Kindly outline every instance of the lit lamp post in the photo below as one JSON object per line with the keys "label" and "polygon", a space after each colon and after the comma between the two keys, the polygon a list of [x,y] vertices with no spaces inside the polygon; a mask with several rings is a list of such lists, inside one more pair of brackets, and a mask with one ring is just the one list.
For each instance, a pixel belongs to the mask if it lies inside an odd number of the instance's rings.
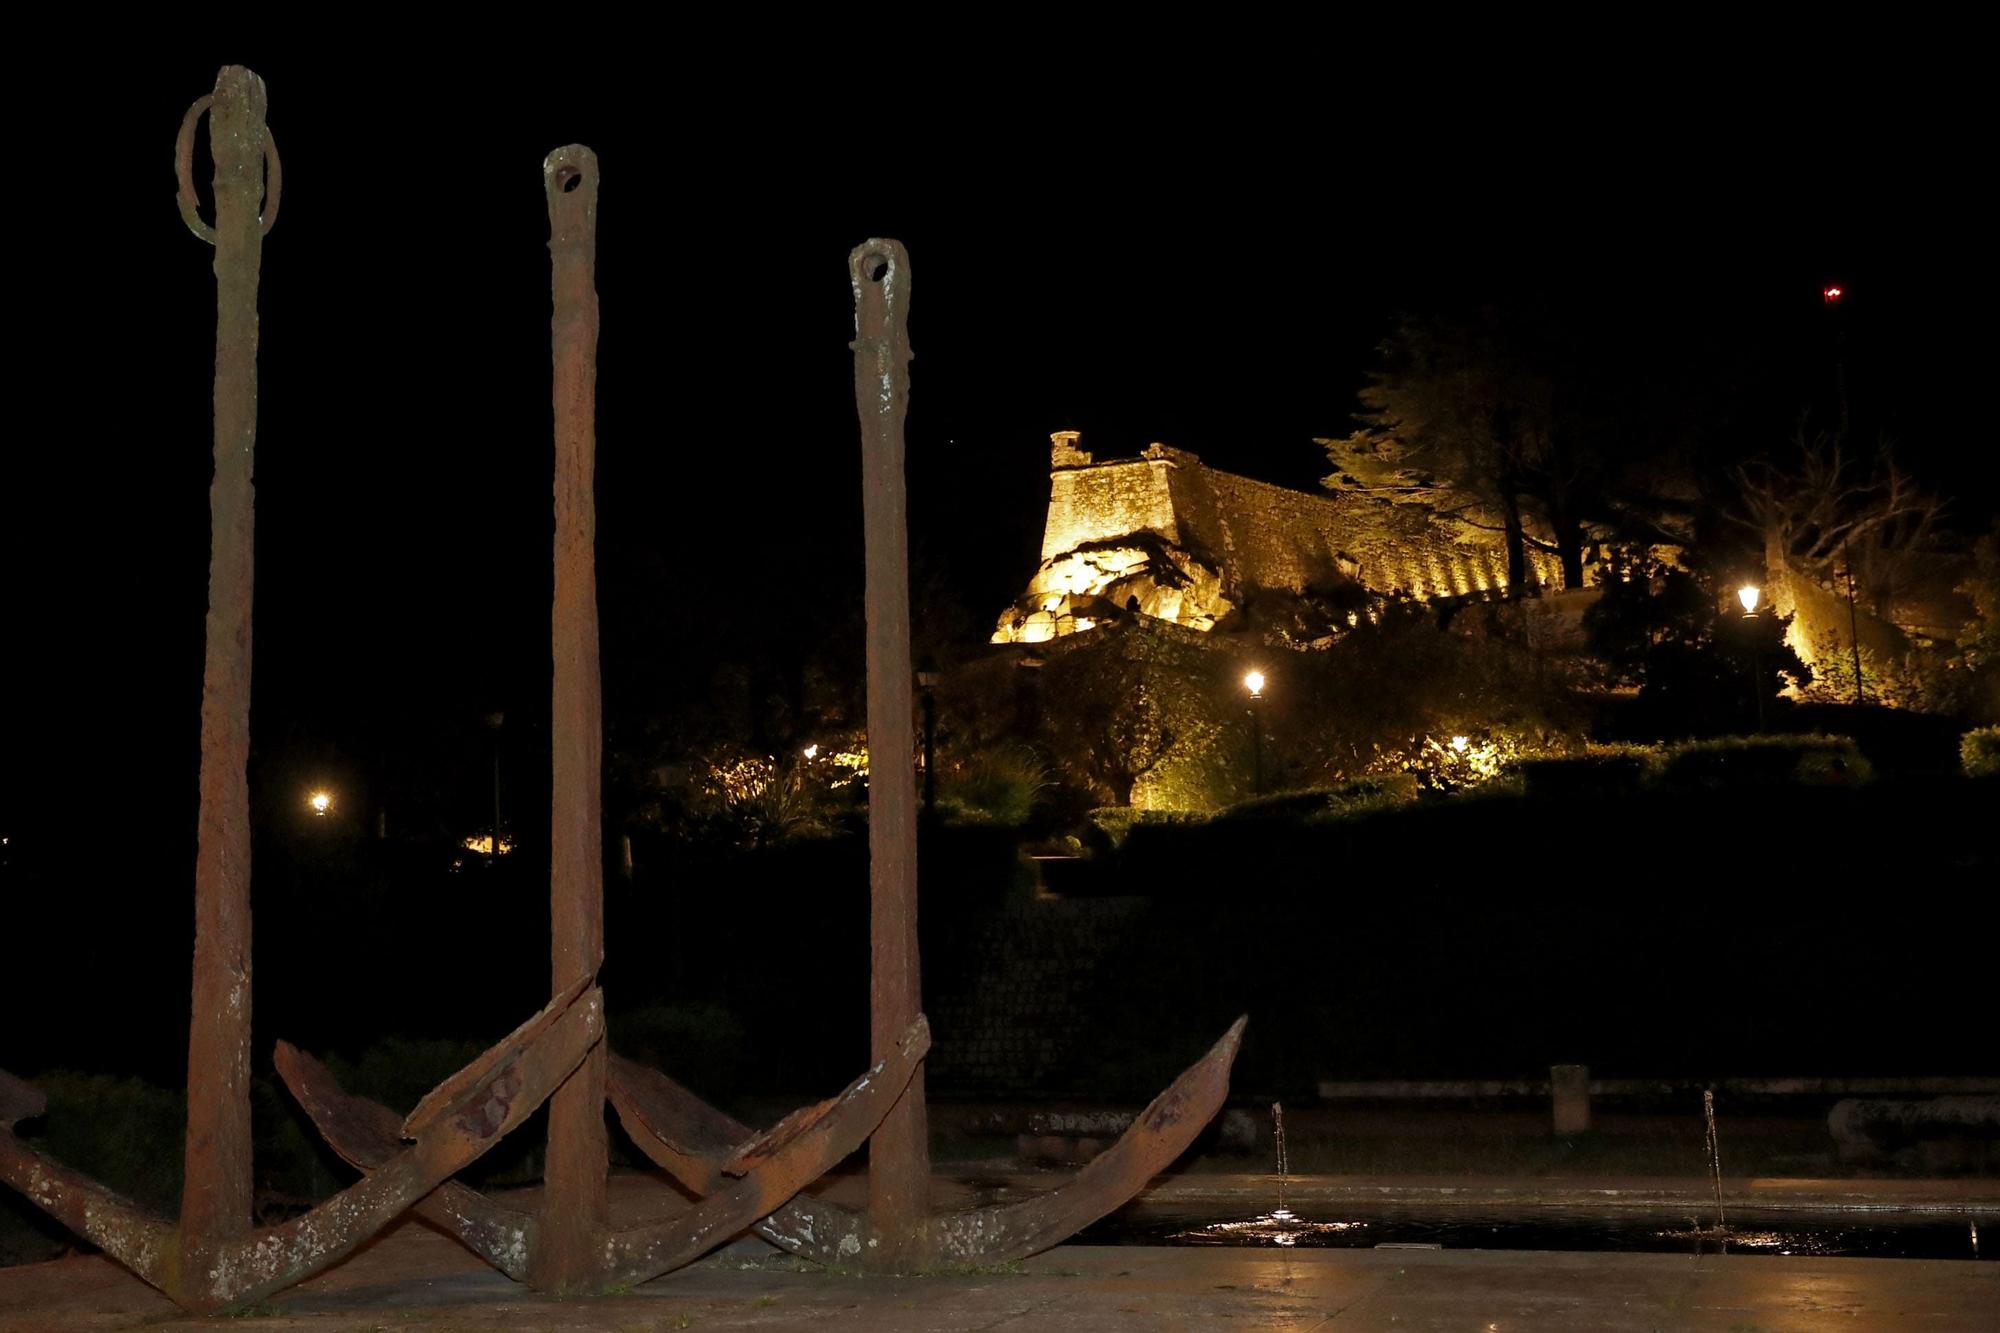
{"label": "lit lamp post", "polygon": [[1253,795],[1261,795],[1263,784],[1262,769],[1260,704],[1266,679],[1262,672],[1254,669],[1244,675],[1243,683],[1249,694],[1249,712],[1252,734],[1253,780]]}
{"label": "lit lamp post", "polygon": [[[1756,710],[1758,731],[1763,731],[1765,723],[1765,710],[1762,692],[1761,660],[1757,636],[1760,626],[1750,623],[1747,628],[1751,651],[1751,688]],[[1746,583],[1737,590],[1737,597],[1744,609],[1742,618],[1747,622],[1754,622],[1759,618],[1758,610],[1761,594],[1760,587]]]}
{"label": "lit lamp post", "polygon": [[489,867],[497,866],[501,847],[501,729],[504,724],[504,712],[496,711],[486,715],[485,722],[493,734],[492,765],[493,810],[492,835],[488,858]]}
{"label": "lit lamp post", "polygon": [[315,790],[309,796],[307,802],[308,806],[316,817],[324,818],[329,812],[333,803],[333,799],[330,793],[324,790]]}
{"label": "lit lamp post", "polygon": [[923,796],[924,812],[927,818],[934,817],[936,798],[936,774],[935,751],[936,716],[935,690],[941,674],[929,663],[916,672],[916,681],[921,693],[923,721],[923,767],[924,777]]}

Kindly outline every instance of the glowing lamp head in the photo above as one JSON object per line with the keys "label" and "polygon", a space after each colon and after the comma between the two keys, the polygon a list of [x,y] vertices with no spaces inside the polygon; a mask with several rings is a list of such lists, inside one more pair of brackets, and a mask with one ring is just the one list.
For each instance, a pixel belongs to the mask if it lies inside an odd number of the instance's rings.
{"label": "glowing lamp head", "polygon": [[1451,738],[1451,748],[1462,755],[1469,747],[1469,738],[1464,735],[1456,735]]}
{"label": "glowing lamp head", "polygon": [[308,799],[308,805],[316,816],[324,817],[329,811],[332,803],[332,798],[329,792],[322,790],[311,793]]}
{"label": "glowing lamp head", "polygon": [[1746,616],[1756,614],[1761,593],[1759,588],[1755,585],[1746,584],[1737,590],[1737,596],[1744,610]]}
{"label": "glowing lamp head", "polygon": [[1265,675],[1261,671],[1253,670],[1244,675],[1243,683],[1252,698],[1260,698],[1266,681]]}
{"label": "glowing lamp head", "polygon": [[1837,285],[1829,285],[1823,289],[1822,296],[1826,304],[1836,304],[1844,297],[1844,289]]}
{"label": "glowing lamp head", "polygon": [[819,747],[817,743],[813,743],[803,748],[803,757],[809,761],[815,759],[819,751]]}

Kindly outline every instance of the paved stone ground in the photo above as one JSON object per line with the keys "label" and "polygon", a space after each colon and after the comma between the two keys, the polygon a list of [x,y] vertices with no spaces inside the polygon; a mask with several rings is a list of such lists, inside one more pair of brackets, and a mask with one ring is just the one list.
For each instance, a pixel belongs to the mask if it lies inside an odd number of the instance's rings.
{"label": "paved stone ground", "polygon": [[[1001,1272],[879,1281],[812,1269],[747,1239],[699,1264],[615,1297],[565,1302],[538,1296],[492,1272],[449,1238],[407,1220],[340,1266],[244,1315],[194,1321],[116,1265],[93,1255],[0,1270],[0,1333],[113,1330],[505,1330],[516,1333],[550,1330],[792,1329],[881,1331],[1235,1329],[1700,1330],[2000,1330],[2000,1262],[1504,1251],[1307,1250],[1066,1246]],[[1352,1201],[1389,1195],[1427,1201],[1496,1195],[1516,1206],[1592,1200],[1644,1207],[1678,1196],[1662,1181],[1567,1182],[1552,1195],[1530,1195],[1552,1182],[1323,1178],[1293,1184],[1299,1192]],[[1872,1210],[1891,1202],[1956,1213],[1993,1202],[1994,1182],[1943,1182],[1912,1193],[1910,1182],[1731,1182],[1731,1198]],[[1181,1194],[1216,1204],[1265,1199],[1269,1177],[1163,1179],[1152,1192],[1166,1202]],[[611,1182],[614,1217],[626,1222],[679,1204],[657,1183],[622,1175]],[[961,1206],[975,1194],[965,1181],[939,1180],[940,1205]],[[982,1194],[1044,1185],[1023,1179],[987,1182]],[[842,1180],[833,1190],[853,1192],[859,1180]]]}
{"label": "paved stone ground", "polygon": [[244,1316],[192,1321],[106,1260],[82,1256],[0,1272],[0,1330],[352,1330],[602,1330],[613,1333],[676,1329],[852,1329],[899,1333],[936,1330],[1053,1329],[1066,1333],[1171,1328],[1312,1329],[1621,1330],[1989,1330],[2000,1326],[2000,1264],[1973,1262],[1459,1251],[1306,1251],[1065,1246],[1003,1273],[883,1281],[804,1270],[750,1240],[700,1263],[620,1296],[567,1302],[538,1297],[479,1266],[447,1239],[411,1223],[337,1269]]}

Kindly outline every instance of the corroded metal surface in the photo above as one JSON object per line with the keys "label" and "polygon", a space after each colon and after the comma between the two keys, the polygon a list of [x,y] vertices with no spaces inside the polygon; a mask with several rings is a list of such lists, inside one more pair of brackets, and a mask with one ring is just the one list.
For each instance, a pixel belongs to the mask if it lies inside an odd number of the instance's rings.
{"label": "corroded metal surface", "polygon": [[[329,1144],[349,1164],[365,1172],[381,1168],[400,1150],[400,1121],[394,1111],[368,1100],[347,1094],[321,1062],[289,1045],[281,1045],[276,1064],[285,1084]],[[472,1251],[510,1277],[523,1282],[527,1276],[526,1262],[537,1225],[536,1215],[501,1205],[453,1180],[419,1201],[413,1210],[426,1221],[457,1236]]]}
{"label": "corroded metal surface", "polygon": [[[1246,1020],[1239,1018],[1217,1043],[1141,1113],[1112,1147],[1085,1166],[1074,1179],[1047,1193],[1013,1203],[928,1217],[919,1240],[906,1243],[906,1261],[927,1269],[1012,1261],[1047,1249],[1129,1201],[1184,1151],[1221,1108]],[[611,1099],[629,1136],[654,1162],[690,1190],[702,1195],[715,1189],[751,1132],[667,1077],[613,1055],[610,1073]],[[759,1222],[757,1232],[782,1248],[820,1262],[851,1265],[882,1247],[871,1217],[821,1200],[800,1197]]]}
{"label": "corroded metal surface", "polygon": [[[890,1058],[872,1067],[838,1096],[790,1115],[771,1131],[760,1136],[747,1128],[717,1151],[698,1205],[665,1221],[619,1230],[604,1228],[592,1235],[592,1262],[584,1272],[569,1279],[575,1291],[598,1293],[638,1283],[685,1265],[788,1204],[799,1191],[860,1148],[909,1085],[929,1047],[929,1026],[921,1014],[902,1036]],[[419,1216],[456,1237],[495,1268],[532,1285],[541,1269],[536,1260],[548,1220],[505,1207],[453,1182],[420,1203]],[[322,1065],[288,1049],[279,1062],[280,1073],[321,1132],[345,1160],[366,1172],[377,1171],[393,1147],[394,1112],[341,1090]],[[639,1078],[664,1078],[639,1066],[630,1066]],[[853,1252],[839,1251],[839,1262],[853,1262]]]}
{"label": "corroded metal surface", "polygon": [[[28,1147],[10,1132],[0,1130],[0,1178],[185,1308],[209,1313],[260,1299],[336,1263],[487,1150],[528,1117],[602,1040],[602,993],[592,988],[559,1000],[475,1063],[484,1072],[432,1115],[416,1143],[398,1150],[373,1173],[285,1225],[191,1248],[187,1231],[151,1217],[128,1201]],[[281,1064],[293,1053],[281,1047]]]}
{"label": "corroded metal surface", "polygon": [[18,1121],[40,1116],[46,1110],[46,1096],[35,1086],[0,1069],[0,1129],[10,1129]]}
{"label": "corroded metal surface", "polygon": [[[856,306],[855,387],[862,444],[866,569],[871,900],[871,1040],[877,1049],[921,1003],[917,924],[917,829],[903,428],[908,398],[910,270],[900,242],[875,238],[850,253],[849,268]],[[818,1260],[894,1272],[1008,1261],[1046,1249],[1126,1202],[1183,1152],[1221,1107],[1246,1019],[1239,1018],[1210,1051],[1146,1108],[1114,1145],[1056,1191],[1012,1204],[935,1216],[928,1210],[929,1164],[922,1070],[871,1140],[868,1207],[862,1214],[817,1200],[797,1199],[760,1221],[758,1232],[788,1250]],[[701,1194],[716,1190],[753,1145],[748,1130],[666,1077],[614,1057],[610,1072],[610,1098],[635,1143],[687,1188]]]}
{"label": "corroded metal surface", "polygon": [[[595,153],[580,144],[550,152],[542,167],[550,226],[554,430],[555,434],[551,878],[552,970],[556,985],[596,972],[603,958],[602,726],[594,547],[595,402],[598,302],[594,279],[599,172]],[[590,1289],[601,1263],[601,1237],[609,1225],[605,1188],[608,1156],[604,1102],[604,1052],[595,1051],[551,1101],[541,1225],[532,1260],[534,1286],[562,1293]]]}
{"label": "corroded metal surface", "polygon": [[258,290],[264,229],[261,218],[268,138],[264,84],[253,72],[233,65],[219,73],[209,110],[215,212],[213,265],[217,288],[210,566],[200,737],[199,805],[195,878],[195,932],[185,1177],[181,1221],[185,1243],[193,1254],[244,1234],[251,1225],[252,1188],[249,1071],[251,980],[250,873],[251,840],[247,778],[250,714],[254,520],[253,460],[257,419]]}
{"label": "corroded metal surface", "polygon": [[[605,1051],[592,1051],[552,1099],[543,1201],[532,1219],[456,1184],[425,1200],[419,1213],[503,1271],[545,1291],[581,1295],[633,1284],[689,1262],[784,1204],[806,1185],[861,1146],[911,1084],[929,1047],[928,1024],[914,1008],[868,1072],[835,1099],[795,1112],[763,1136],[744,1131],[719,1160],[698,1207],[667,1222],[617,1231],[608,1222]],[[551,630],[554,663],[551,909],[554,977],[595,974],[603,956],[602,725],[594,555],[594,414],[598,312],[594,275],[598,166],[591,149],[573,144],[548,155],[543,175],[551,229],[555,446],[555,588]],[[393,1112],[340,1091],[322,1067],[293,1052],[279,1067],[295,1095],[336,1151],[363,1171],[379,1172],[392,1145]],[[405,1134],[426,1122],[424,1105],[404,1125]]]}
{"label": "corroded metal surface", "polygon": [[755,1166],[700,1202],[689,1214],[652,1227],[641,1227],[615,1236],[606,1248],[610,1263],[606,1278],[613,1284],[640,1282],[693,1260],[793,1199],[802,1189],[859,1148],[908,1089],[930,1045],[927,1023],[920,1014],[887,1057],[800,1123],[791,1122],[782,1142],[759,1154]]}
{"label": "corroded metal surface", "polygon": [[[856,306],[856,336],[853,343],[855,388],[862,440],[866,619],[867,723],[871,761],[868,787],[871,927],[871,1053],[878,1060],[921,1008],[917,912],[917,828],[903,426],[908,403],[910,349],[908,327],[911,283],[908,256],[899,241],[871,240],[849,254],[849,269]],[[929,1207],[928,1127],[921,1074],[870,1141],[868,1212],[879,1243],[866,1253],[867,1266],[889,1272],[908,1267]]]}
{"label": "corroded metal surface", "polygon": [[[362,1181],[282,1226],[253,1232],[249,1064],[251,982],[250,839],[248,790],[254,501],[252,471],[257,415],[257,297],[262,238],[278,211],[278,165],[266,125],[264,84],[248,69],[230,65],[185,117],[175,148],[180,208],[192,231],[215,246],[217,314],[211,555],[201,727],[194,955],[183,1195],[179,1226],[169,1225],[29,1147],[12,1133],[13,1123],[44,1112],[42,1094],[18,1079],[0,1074],[0,1178],[189,1310],[208,1312],[260,1298],[335,1263],[522,1123],[602,1042],[602,1002],[590,969],[577,971],[545,1009],[422,1102],[403,1132],[414,1145],[395,1144]],[[210,118],[217,221],[211,228],[198,215],[191,178],[195,128],[204,109]]]}

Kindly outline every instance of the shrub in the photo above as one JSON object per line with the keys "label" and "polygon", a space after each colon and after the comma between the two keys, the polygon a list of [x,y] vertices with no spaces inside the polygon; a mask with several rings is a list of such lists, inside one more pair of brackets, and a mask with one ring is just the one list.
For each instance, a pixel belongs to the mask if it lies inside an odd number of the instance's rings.
{"label": "shrub", "polygon": [[1561,743],[1560,739],[1546,735],[1525,735],[1474,730],[1473,734],[1419,736],[1404,743],[1381,747],[1373,762],[1374,777],[1408,777],[1424,791],[1450,793],[1479,788],[1513,771],[1520,763]]}
{"label": "shrub", "polygon": [[1113,849],[1121,848],[1135,826],[1186,825],[1206,822],[1210,816],[1197,812],[1173,810],[1154,810],[1129,807],[1101,807],[1090,811],[1088,817],[1092,825],[1103,833]]}
{"label": "shrub", "polygon": [[1527,796],[1566,799],[1594,796],[1631,794],[1653,778],[1665,755],[1658,747],[1639,745],[1593,745],[1588,746],[1583,754],[1528,760],[1518,766]]}
{"label": "shrub", "polygon": [[[180,1195],[185,1112],[182,1095],[132,1079],[54,1070],[33,1080],[48,1098],[45,1114],[18,1127],[29,1145],[162,1216],[174,1216]],[[61,1227],[32,1204],[8,1190],[0,1189],[0,1264],[31,1262],[53,1257],[75,1241]]]}
{"label": "shrub", "polygon": [[378,1102],[401,1115],[410,1112],[420,1099],[485,1050],[480,1042],[465,1040],[392,1037],[367,1048],[356,1060],[331,1055],[325,1063],[345,1090]]}
{"label": "shrub", "polygon": [[1782,785],[1841,786],[1862,784],[1873,778],[1872,768],[1849,736],[1735,736],[1683,743],[1668,751],[1660,777],[1668,787],[1727,787],[1747,785]]}
{"label": "shrub", "polygon": [[1303,819],[1314,822],[1348,817],[1360,813],[1402,805],[1417,800],[1422,785],[1416,773],[1396,772],[1361,778],[1335,786],[1269,794],[1234,804],[1215,816],[1219,820],[1276,819]]}
{"label": "shrub", "polygon": [[651,1005],[613,1015],[608,1026],[618,1053],[662,1072],[709,1098],[736,1090],[745,1065],[748,1036],[742,1021],[729,1008],[710,1002]]}
{"label": "shrub", "polygon": [[1987,726],[1968,731],[1961,740],[1960,753],[1964,771],[1967,777],[1986,778],[2000,776],[2000,726]]}
{"label": "shrub", "polygon": [[1421,793],[1422,785],[1417,776],[1410,773],[1394,772],[1359,778],[1330,789],[1327,808],[1308,817],[1310,822],[1321,822],[1414,803]]}
{"label": "shrub", "polygon": [[121,1195],[169,1216],[176,1212],[181,1186],[185,1109],[183,1095],[130,1078],[55,1071],[34,1080],[47,1098],[47,1109],[31,1137],[35,1148],[82,1172]]}
{"label": "shrub", "polygon": [[681,779],[659,794],[657,819],[668,831],[687,840],[755,848],[834,833],[842,811],[865,786],[867,756],[865,750],[838,750],[831,741],[824,748],[815,744],[813,756],[798,755],[784,759],[723,746],[693,758]]}
{"label": "shrub", "polygon": [[978,821],[1016,827],[1027,822],[1039,797],[1050,786],[1046,767],[1031,748],[1017,744],[1004,744],[984,748],[943,780],[939,799],[949,812]]}

